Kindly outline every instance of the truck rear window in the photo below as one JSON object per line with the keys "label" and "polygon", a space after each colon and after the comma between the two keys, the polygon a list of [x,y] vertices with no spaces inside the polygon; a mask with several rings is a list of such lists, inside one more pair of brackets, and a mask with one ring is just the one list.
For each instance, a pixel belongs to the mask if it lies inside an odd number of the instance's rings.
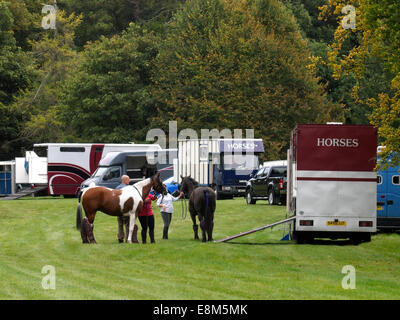
{"label": "truck rear window", "polygon": [[270,177],[282,177],[282,176],[286,177],[287,173],[287,168],[285,167],[278,168],[280,167],[276,168],[272,168],[271,172]]}

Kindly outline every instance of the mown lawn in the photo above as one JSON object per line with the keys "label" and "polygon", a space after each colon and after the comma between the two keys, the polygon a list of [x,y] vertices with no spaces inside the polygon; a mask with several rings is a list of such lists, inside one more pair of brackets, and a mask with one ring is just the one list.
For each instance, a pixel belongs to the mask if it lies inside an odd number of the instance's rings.
{"label": "mown lawn", "polygon": [[[49,198],[41,199],[28,198],[15,201],[0,201],[0,299],[400,299],[400,233],[373,235],[372,242],[354,246],[345,241],[319,241],[315,244],[300,245],[280,241],[285,232],[281,227],[263,231],[225,243],[203,243],[193,240],[190,216],[181,220],[181,204],[177,202],[168,240],[162,240],[162,219],[156,209],[156,244],[117,244],[117,219],[98,212],[94,228],[97,245],[82,245],[79,233],[74,229],[76,199]],[[214,238],[217,239],[285,218],[285,209],[281,207],[270,207],[265,200],[249,207],[241,197],[234,200],[218,200],[215,218]],[[53,265],[56,271],[56,290],[46,290],[42,289],[42,268],[46,265]],[[341,272],[344,265],[353,265],[356,270],[356,290],[343,290],[341,284],[344,276]]]}

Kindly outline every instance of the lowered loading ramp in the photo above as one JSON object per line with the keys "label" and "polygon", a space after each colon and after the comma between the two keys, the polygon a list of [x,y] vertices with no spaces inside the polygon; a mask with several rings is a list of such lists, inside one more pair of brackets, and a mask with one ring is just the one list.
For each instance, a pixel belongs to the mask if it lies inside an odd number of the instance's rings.
{"label": "lowered loading ramp", "polygon": [[26,196],[35,194],[40,192],[48,188],[47,186],[43,186],[41,187],[37,187],[33,189],[27,189],[22,191],[15,194],[12,194],[8,196],[4,197],[0,197],[0,200],[15,200]]}
{"label": "lowered loading ramp", "polygon": [[226,242],[233,239],[248,235],[249,234],[257,232],[265,229],[274,227],[281,224],[287,223],[296,219],[296,216],[292,216],[292,217],[286,219],[270,224],[257,228],[244,232],[231,236],[218,240],[214,241],[217,243],[224,242]]}

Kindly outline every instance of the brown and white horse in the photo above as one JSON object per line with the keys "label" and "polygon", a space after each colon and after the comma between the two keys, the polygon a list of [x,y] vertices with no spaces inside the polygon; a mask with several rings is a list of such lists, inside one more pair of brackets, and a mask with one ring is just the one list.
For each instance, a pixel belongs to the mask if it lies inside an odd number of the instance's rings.
{"label": "brown and white horse", "polygon": [[136,218],[142,209],[143,203],[152,188],[158,193],[162,193],[165,189],[158,172],[158,174],[132,185],[127,186],[121,189],[111,189],[103,187],[89,187],[83,191],[80,197],[80,201],[85,212],[86,217],[82,220],[81,207],[78,203],[76,221],[77,229],[81,231],[81,235],[83,243],[96,243],[93,232],[93,224],[97,210],[112,216],[130,216],[128,243],[132,243],[132,237],[134,233],[133,242],[138,243],[136,234],[138,228],[136,224]]}

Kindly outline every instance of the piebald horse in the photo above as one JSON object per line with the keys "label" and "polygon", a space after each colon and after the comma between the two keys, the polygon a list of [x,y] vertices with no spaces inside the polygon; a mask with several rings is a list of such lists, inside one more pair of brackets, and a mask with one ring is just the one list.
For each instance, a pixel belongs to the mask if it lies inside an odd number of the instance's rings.
{"label": "piebald horse", "polygon": [[[81,231],[81,235],[83,243],[96,243],[93,232],[93,224],[97,210],[112,216],[130,216],[128,243],[138,243],[137,236],[137,231],[136,218],[141,211],[143,206],[144,200],[148,195],[152,187],[156,192],[161,193],[165,190],[165,186],[162,182],[159,173],[133,185],[127,186],[121,189],[111,189],[103,187],[89,187],[83,191],[80,197],[80,202],[85,212],[86,217],[82,220],[81,207],[79,203],[78,206],[76,219],[77,229]],[[131,239],[134,234],[133,241]]]}

